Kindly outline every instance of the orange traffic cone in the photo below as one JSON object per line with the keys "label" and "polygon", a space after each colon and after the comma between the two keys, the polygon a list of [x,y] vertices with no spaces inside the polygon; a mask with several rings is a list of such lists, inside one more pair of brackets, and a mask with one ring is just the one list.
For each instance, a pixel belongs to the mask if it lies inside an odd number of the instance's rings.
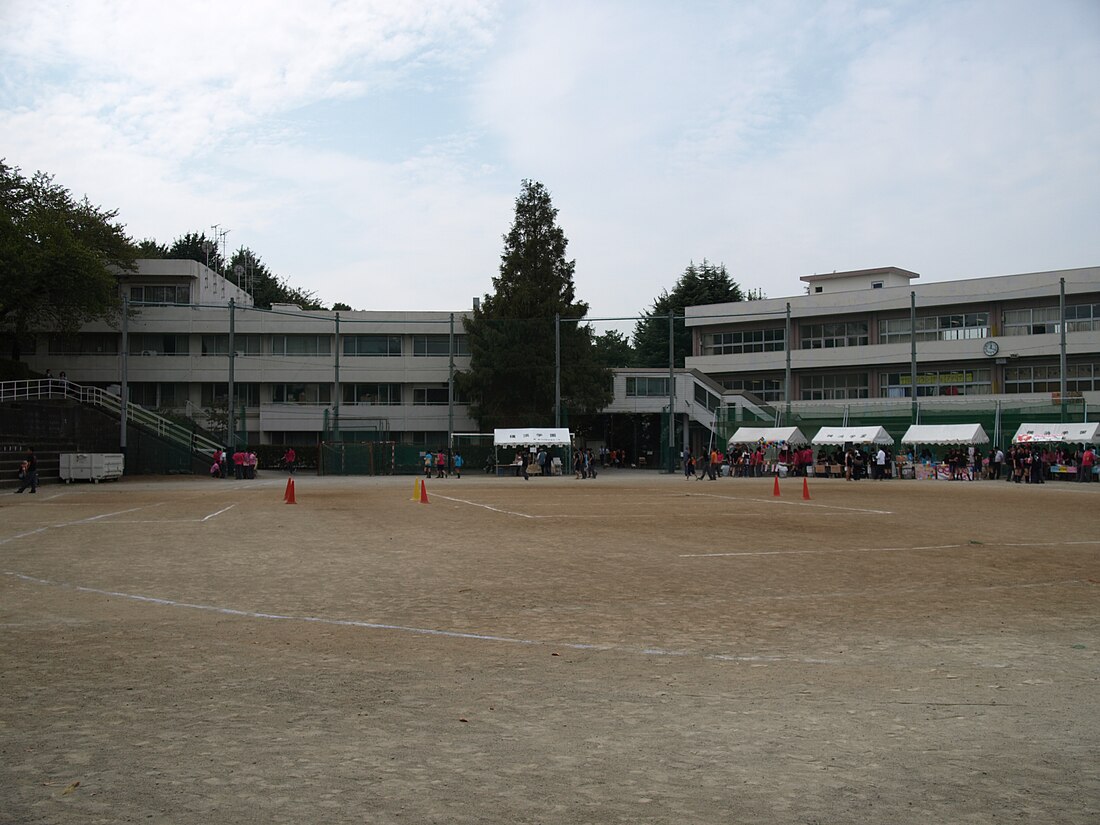
{"label": "orange traffic cone", "polygon": [[420,500],[421,496],[420,489],[421,482],[418,476],[414,481],[414,491],[413,496],[411,500],[415,502]]}
{"label": "orange traffic cone", "polygon": [[426,504],[430,503],[427,495],[426,488],[426,481],[420,483],[420,503]]}
{"label": "orange traffic cone", "polygon": [[774,482],[773,497],[779,497],[780,495],[779,476],[778,478],[778,474],[775,478]]}
{"label": "orange traffic cone", "polygon": [[284,493],[284,502],[288,502],[293,482],[291,478],[288,478],[286,487]]}
{"label": "orange traffic cone", "polygon": [[288,479],[288,483],[285,495],[285,502],[288,504],[296,504],[295,491],[295,487],[293,478]]}
{"label": "orange traffic cone", "polygon": [[802,498],[805,500],[811,500],[808,487],[808,481],[807,477],[803,477],[803,485]]}

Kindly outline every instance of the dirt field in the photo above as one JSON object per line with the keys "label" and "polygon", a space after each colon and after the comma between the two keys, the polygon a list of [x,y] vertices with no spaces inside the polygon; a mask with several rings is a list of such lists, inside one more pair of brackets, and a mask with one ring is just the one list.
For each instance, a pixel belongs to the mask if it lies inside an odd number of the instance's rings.
{"label": "dirt field", "polygon": [[285,475],[246,482],[178,478],[48,487],[0,500],[0,820],[6,823],[744,823],[1094,823],[1100,820],[1100,485],[812,480],[805,502],[800,480],[785,480],[777,499],[770,479],[701,481],[634,471],[604,472],[597,480],[464,478],[428,482],[429,505],[413,502],[413,478],[295,478],[296,505],[284,504]]}

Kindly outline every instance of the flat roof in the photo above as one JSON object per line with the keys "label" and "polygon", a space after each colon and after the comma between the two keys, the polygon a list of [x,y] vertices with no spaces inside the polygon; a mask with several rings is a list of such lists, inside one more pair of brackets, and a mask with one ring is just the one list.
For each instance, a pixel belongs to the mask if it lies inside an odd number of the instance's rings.
{"label": "flat roof", "polygon": [[862,277],[893,274],[902,276],[911,279],[920,278],[919,274],[896,267],[881,267],[876,268],[801,276],[800,280],[809,283],[826,280],[830,280],[854,277]]}

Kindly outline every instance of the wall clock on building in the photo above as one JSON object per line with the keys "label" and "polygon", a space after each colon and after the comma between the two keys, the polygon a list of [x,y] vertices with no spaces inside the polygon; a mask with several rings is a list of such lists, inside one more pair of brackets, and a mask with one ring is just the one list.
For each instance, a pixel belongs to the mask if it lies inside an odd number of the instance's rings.
{"label": "wall clock on building", "polygon": [[997,342],[991,340],[986,342],[983,347],[983,351],[986,356],[992,357],[997,355],[999,351],[999,346]]}

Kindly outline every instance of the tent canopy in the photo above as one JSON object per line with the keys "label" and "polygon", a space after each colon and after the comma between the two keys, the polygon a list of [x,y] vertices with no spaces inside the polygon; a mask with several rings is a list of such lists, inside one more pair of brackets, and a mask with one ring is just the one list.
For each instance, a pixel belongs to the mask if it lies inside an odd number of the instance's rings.
{"label": "tent canopy", "polygon": [[567,428],[529,428],[525,429],[494,429],[494,446],[511,446],[515,447],[545,445],[549,446],[572,445],[572,436]]}
{"label": "tent canopy", "polygon": [[945,445],[968,444],[981,444],[988,443],[989,438],[980,424],[954,424],[952,425],[911,425],[906,432],[902,439],[902,443],[913,444],[938,444]]}
{"label": "tent canopy", "polygon": [[796,446],[804,445],[810,443],[797,427],[768,428],[756,427],[741,427],[729,438],[728,447],[738,444],[755,444],[762,443],[766,446],[785,444]]}
{"label": "tent canopy", "polygon": [[822,427],[812,440],[812,444],[842,445],[846,443],[865,444],[894,445],[894,440],[881,426],[865,426],[861,427]]}
{"label": "tent canopy", "polygon": [[1045,423],[1041,424],[1022,423],[1012,440],[1014,444],[1025,443],[1072,443],[1097,442],[1100,431],[1100,423],[1086,423],[1052,424]]}

